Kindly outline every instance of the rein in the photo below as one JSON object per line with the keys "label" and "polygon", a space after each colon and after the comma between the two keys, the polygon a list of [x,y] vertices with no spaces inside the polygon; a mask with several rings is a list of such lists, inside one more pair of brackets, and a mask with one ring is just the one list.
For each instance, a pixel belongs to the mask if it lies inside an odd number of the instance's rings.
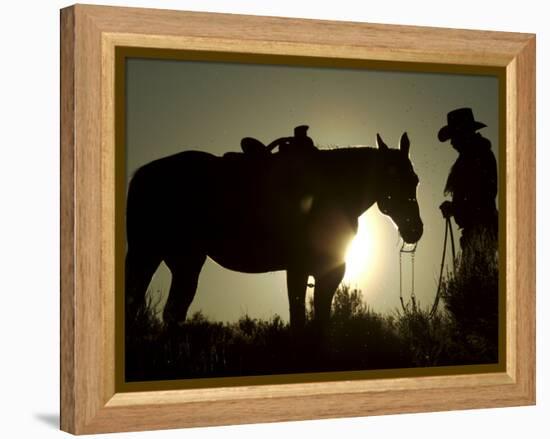
{"label": "rein", "polygon": [[[438,307],[441,295],[441,289],[443,277],[443,270],[445,263],[448,237],[450,236],[452,256],[453,266],[453,272],[456,272],[456,268],[455,263],[456,259],[455,244],[450,218],[446,218],[444,242],[442,258],[440,266],[439,280],[435,300],[434,298],[434,303],[430,311],[429,316],[431,319],[435,314]],[[416,296],[414,290],[414,271],[415,267],[414,264],[416,247],[416,243],[412,249],[407,249],[404,242],[399,253],[400,289],[400,302],[404,312],[408,312],[409,308],[408,304],[405,304],[403,296],[403,279],[402,262],[403,254],[411,254],[411,287],[410,300],[413,312],[417,311],[417,305]]]}
{"label": "rein", "polygon": [[403,309],[406,313],[408,310],[408,305],[405,305],[403,294],[403,281],[402,262],[403,254],[411,254],[411,292],[410,294],[413,311],[416,311],[417,308],[416,297],[414,290],[414,284],[415,280],[414,273],[414,265],[415,255],[417,244],[416,242],[411,249],[407,248],[404,241],[399,253],[399,259],[400,281],[399,285],[400,287],[400,302]]}
{"label": "rein", "polygon": [[433,316],[437,310],[440,298],[443,274],[443,268],[444,266],[446,253],[448,236],[450,235],[451,240],[451,244],[453,267],[453,272],[456,272],[456,268],[455,264],[456,258],[454,238],[451,223],[450,218],[446,218],[444,244],[442,258],[440,268],[439,280],[438,285],[436,296],[432,308],[430,312],[430,317],[434,317]]}

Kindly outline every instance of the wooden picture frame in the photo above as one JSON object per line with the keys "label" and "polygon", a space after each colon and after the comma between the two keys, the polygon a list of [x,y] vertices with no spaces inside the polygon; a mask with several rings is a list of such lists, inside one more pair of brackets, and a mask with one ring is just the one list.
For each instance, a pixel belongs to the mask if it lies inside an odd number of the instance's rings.
{"label": "wooden picture frame", "polygon": [[[61,10],[61,429],[76,434],[386,414],[535,404],[535,35],[477,31],[188,12],[81,5]],[[429,376],[254,385],[191,389],[126,392],[117,391],[115,379],[115,210],[115,64],[117,47],[155,48],[224,53],[240,53],[378,62],[413,63],[421,66],[448,65],[497,69],[503,74],[506,104],[505,125],[501,130],[505,135],[506,259],[505,367],[503,371],[466,374],[436,374]]]}

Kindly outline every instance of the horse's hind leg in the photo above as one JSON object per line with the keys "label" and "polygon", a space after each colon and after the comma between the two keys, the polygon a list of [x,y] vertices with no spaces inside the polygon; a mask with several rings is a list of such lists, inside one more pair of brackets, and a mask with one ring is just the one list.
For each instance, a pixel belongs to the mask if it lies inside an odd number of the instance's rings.
{"label": "horse's hind leg", "polygon": [[126,319],[129,323],[135,317],[138,312],[145,304],[145,295],[149,284],[153,275],[161,261],[160,256],[156,255],[154,251],[146,247],[140,248],[133,246],[128,249],[125,262],[125,299]]}
{"label": "horse's hind leg", "polygon": [[168,325],[181,324],[185,322],[187,312],[195,296],[199,275],[206,258],[206,254],[198,253],[197,254],[180,257],[169,257],[164,259],[172,274],[172,280],[169,295],[163,313],[163,320]]}
{"label": "horse's hind leg", "polygon": [[302,270],[289,269],[287,272],[287,286],[289,302],[290,325],[294,332],[298,332],[303,329],[305,322],[305,300],[308,274]]}

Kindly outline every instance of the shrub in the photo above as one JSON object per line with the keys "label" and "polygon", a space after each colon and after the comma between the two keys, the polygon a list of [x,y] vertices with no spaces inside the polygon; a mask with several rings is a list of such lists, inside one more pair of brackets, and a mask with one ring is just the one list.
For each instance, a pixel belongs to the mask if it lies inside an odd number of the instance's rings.
{"label": "shrub", "polygon": [[449,352],[452,329],[452,323],[445,313],[439,312],[430,315],[430,310],[424,309],[419,305],[405,307],[403,311],[397,310],[395,323],[401,342],[408,346],[412,360],[415,366],[424,367],[446,365],[450,363]]}
{"label": "shrub", "polygon": [[193,313],[180,328],[166,327],[155,312],[156,306],[148,299],[145,306],[134,320],[127,322],[126,353],[126,377],[127,381],[160,380],[206,377],[261,375],[329,371],[364,370],[488,363],[497,362],[498,269],[496,261],[486,259],[461,262],[455,274],[448,274],[442,286],[442,298],[446,307],[432,315],[417,303],[388,315],[373,312],[363,300],[361,291],[342,284],[336,291],[332,306],[331,324],[321,339],[313,322],[312,299],[308,303],[305,329],[298,339],[291,331],[289,325],[276,315],[266,321],[245,315],[233,323],[213,322],[200,312]]}
{"label": "shrub", "polygon": [[498,316],[499,300],[498,257],[492,250],[483,237],[479,237],[474,243],[471,250],[458,261],[456,272],[448,274],[442,285],[442,297],[446,309],[454,323],[453,341],[462,350],[461,354],[468,362],[498,362]]}

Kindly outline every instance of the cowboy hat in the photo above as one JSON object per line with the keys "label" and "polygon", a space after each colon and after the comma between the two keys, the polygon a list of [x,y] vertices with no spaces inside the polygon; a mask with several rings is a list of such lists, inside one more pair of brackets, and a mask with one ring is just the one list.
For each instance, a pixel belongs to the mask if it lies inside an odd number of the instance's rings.
{"label": "cowboy hat", "polygon": [[472,110],[471,108],[460,108],[447,113],[447,120],[448,124],[440,129],[438,135],[438,139],[442,142],[446,141],[458,134],[470,132],[474,132],[487,126],[481,122],[475,121]]}

